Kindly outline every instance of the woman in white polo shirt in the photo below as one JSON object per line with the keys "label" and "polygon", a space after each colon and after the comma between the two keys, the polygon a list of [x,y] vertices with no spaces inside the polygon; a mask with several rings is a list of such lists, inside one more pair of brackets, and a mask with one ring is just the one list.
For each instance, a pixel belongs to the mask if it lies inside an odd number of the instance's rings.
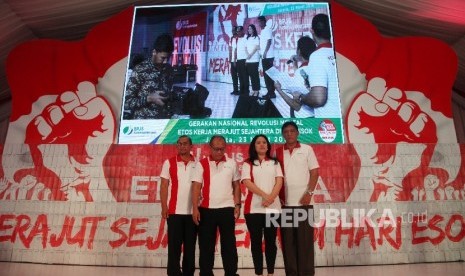
{"label": "woman in white polo shirt", "polygon": [[281,167],[279,163],[276,159],[271,157],[271,145],[268,139],[265,135],[257,135],[252,140],[249,147],[249,159],[243,163],[241,181],[246,185],[248,192],[245,200],[244,209],[244,214],[251,241],[251,249],[255,271],[256,275],[263,275],[263,264],[262,241],[263,235],[265,240],[265,253],[268,275],[272,275],[274,272],[275,261],[277,252],[276,240],[277,228],[274,224],[269,222],[267,227],[267,218],[274,217],[281,212],[281,205],[278,197],[283,181],[283,176]]}

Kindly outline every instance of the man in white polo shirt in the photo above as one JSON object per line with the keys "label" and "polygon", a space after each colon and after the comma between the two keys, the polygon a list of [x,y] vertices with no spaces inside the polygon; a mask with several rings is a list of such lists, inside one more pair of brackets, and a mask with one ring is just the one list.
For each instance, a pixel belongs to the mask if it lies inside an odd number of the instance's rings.
{"label": "man in white polo shirt", "polygon": [[246,46],[247,39],[246,39],[244,31],[243,26],[238,26],[236,29],[238,37],[236,48],[236,68],[238,73],[239,81],[239,95],[249,95],[249,79],[246,68],[246,61],[247,57]]}
{"label": "man in white polo shirt", "polygon": [[265,16],[260,16],[256,19],[258,19],[258,23],[261,29],[260,38],[260,53],[262,60],[262,64],[264,76],[265,84],[267,89],[267,93],[264,97],[269,99],[276,98],[274,82],[265,72],[273,66],[274,60],[274,53],[273,38],[271,24],[267,25],[267,21]]}
{"label": "man in white polo shirt", "polygon": [[[288,121],[282,125],[282,134],[286,142],[284,145],[276,149],[276,156],[283,168],[284,182],[280,196],[283,202],[282,212],[283,216],[298,212],[313,215],[313,208],[310,204],[319,175],[318,171],[319,165],[313,150],[311,146],[299,143],[298,138],[299,133],[297,125],[293,121]],[[282,249],[286,275],[291,276],[314,275],[314,252],[313,229],[308,220],[303,221],[299,221],[297,225],[281,225]]]}
{"label": "man in white polo shirt", "polygon": [[[167,275],[194,275],[195,267],[195,247],[197,235],[197,227],[192,221],[191,188],[191,176],[195,168],[195,162],[194,158],[190,153],[192,146],[192,141],[190,137],[184,135],[179,137],[177,143],[177,155],[168,159],[164,162],[160,176],[161,180],[160,196],[162,209],[161,214],[163,219],[167,219],[168,227],[168,256]],[[180,263],[181,249],[183,245],[184,250],[181,273]]]}
{"label": "man in white polo shirt", "polygon": [[312,20],[312,26],[311,30],[314,40],[317,45],[317,49],[310,55],[309,62],[309,66],[304,68],[307,74],[310,87],[309,92],[300,96],[294,95],[295,98],[299,99],[301,103],[314,108],[314,113],[316,118],[341,118],[339,91],[337,77],[337,72],[334,48],[331,42],[331,29],[328,15],[324,14],[316,14]]}
{"label": "man in white polo shirt", "polygon": [[192,203],[193,207],[192,216],[195,224],[199,225],[199,246],[200,252],[199,263],[201,276],[209,276],[213,275],[216,234],[218,228],[220,233],[221,254],[225,276],[232,276],[236,275],[238,263],[238,259],[235,234],[235,220],[239,217],[241,204],[241,193],[239,183],[240,177],[236,162],[232,159],[225,157],[226,142],[224,136],[213,136],[210,140],[210,156],[200,160],[195,169],[192,179]]}
{"label": "man in white polo shirt", "polygon": [[229,50],[230,70],[231,75],[233,84],[233,91],[229,94],[234,95],[239,95],[239,75],[237,69],[237,45],[239,37],[237,33],[237,26],[232,26],[232,36],[230,40]]}

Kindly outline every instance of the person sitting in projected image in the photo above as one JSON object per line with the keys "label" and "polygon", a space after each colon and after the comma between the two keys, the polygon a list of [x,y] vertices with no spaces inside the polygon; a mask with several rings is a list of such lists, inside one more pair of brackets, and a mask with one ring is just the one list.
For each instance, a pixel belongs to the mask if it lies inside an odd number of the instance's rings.
{"label": "person sitting in projected image", "polygon": [[135,66],[132,71],[127,84],[124,105],[124,119],[164,119],[171,118],[173,112],[170,107],[169,102],[171,90],[173,83],[174,75],[172,67],[168,62],[174,49],[174,45],[172,36],[168,34],[162,34],[156,38],[151,57]]}
{"label": "person sitting in projected image", "polygon": [[[308,90],[310,87],[308,76],[305,70],[309,64],[309,58],[311,54],[315,51],[316,45],[314,41],[308,36],[303,36],[298,40],[297,45],[296,54],[291,57],[288,63],[292,62],[295,69],[295,78],[299,78],[299,82],[301,82]],[[291,94],[284,92],[285,88],[277,81],[275,84],[276,91],[280,94],[283,99],[290,107],[290,117],[303,118],[314,117],[314,112],[313,108],[307,105],[302,105],[298,98],[293,97],[294,94],[301,95],[299,92],[289,91]]]}

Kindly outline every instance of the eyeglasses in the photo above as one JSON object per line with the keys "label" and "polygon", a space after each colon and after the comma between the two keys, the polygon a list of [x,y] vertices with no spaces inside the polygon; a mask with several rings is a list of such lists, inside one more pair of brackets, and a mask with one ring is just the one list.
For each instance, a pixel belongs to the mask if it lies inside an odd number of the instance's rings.
{"label": "eyeglasses", "polygon": [[225,150],[225,148],[223,147],[219,148],[213,147],[211,147],[212,150],[216,152],[224,152]]}

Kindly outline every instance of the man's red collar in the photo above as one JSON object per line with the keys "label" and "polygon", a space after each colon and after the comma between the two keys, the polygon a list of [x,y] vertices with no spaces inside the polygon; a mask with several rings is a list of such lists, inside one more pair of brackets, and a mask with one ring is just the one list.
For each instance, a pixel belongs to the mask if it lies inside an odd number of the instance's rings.
{"label": "man's red collar", "polygon": [[[299,148],[301,147],[300,142],[297,142],[295,147],[292,149]],[[287,144],[284,144],[284,148],[285,150],[289,150],[289,148]]]}
{"label": "man's red collar", "polygon": [[317,48],[315,49],[317,50],[321,48],[332,48],[332,43],[328,42],[324,42],[324,43],[319,44]]}
{"label": "man's red collar", "polygon": [[[224,154],[223,156],[219,161],[215,161],[218,165],[219,162],[226,162],[226,157]],[[214,161],[213,158],[210,154],[209,159],[209,161]]]}
{"label": "man's red collar", "polygon": [[[187,162],[185,161],[183,160],[180,154],[177,154],[176,158],[177,160],[177,162]],[[195,160],[194,156],[190,154],[189,157],[190,158],[186,161],[188,162],[192,161],[196,161]]]}

